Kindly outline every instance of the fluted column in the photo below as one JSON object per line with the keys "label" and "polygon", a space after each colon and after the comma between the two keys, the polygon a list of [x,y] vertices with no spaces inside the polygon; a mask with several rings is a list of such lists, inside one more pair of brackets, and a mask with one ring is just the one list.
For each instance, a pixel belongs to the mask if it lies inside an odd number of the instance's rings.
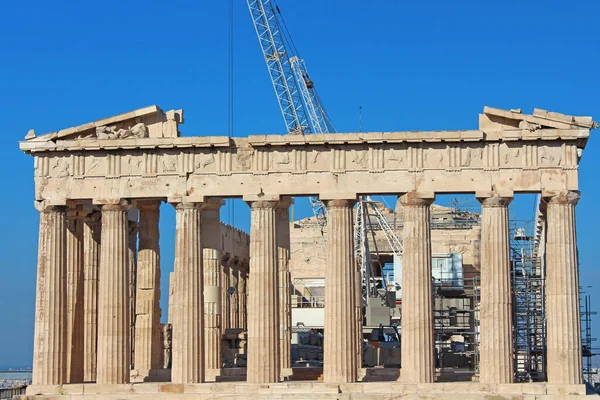
{"label": "fluted column", "polygon": [[251,383],[271,383],[280,381],[280,371],[279,364],[280,360],[279,341],[279,307],[277,263],[276,228],[276,217],[275,212],[278,202],[274,201],[251,201],[250,264],[250,272],[248,304],[248,354],[247,381]]}
{"label": "fluted column", "polygon": [[239,277],[238,284],[239,320],[239,328],[243,329],[247,329],[247,295],[248,269],[248,261],[242,260],[238,265]]}
{"label": "fluted column", "polygon": [[281,202],[276,212],[277,222],[277,241],[278,263],[279,274],[278,279],[279,290],[280,328],[280,349],[281,355],[280,366],[283,376],[287,376],[291,375],[291,300],[290,296],[291,278],[289,269],[290,247],[290,229],[289,210],[292,200],[288,199]]}
{"label": "fluted column", "polygon": [[401,349],[401,379],[403,383],[430,383],[434,381],[434,357],[432,280],[431,263],[430,206],[434,199],[433,194],[425,196],[414,193],[409,193],[399,198],[404,208],[402,287],[402,311],[401,330],[402,334]]}
{"label": "fluted column", "polygon": [[84,277],[83,260],[84,256],[83,239],[83,220],[84,214],[81,206],[72,205],[67,212],[67,311],[68,318],[67,325],[67,381],[71,383],[78,383],[83,382],[84,324]]}
{"label": "fluted column", "polygon": [[117,204],[102,205],[102,214],[101,249],[98,291],[98,333],[97,384],[115,384],[128,383],[130,379],[131,346],[130,339],[130,276],[128,230],[128,222],[127,213],[130,206],[124,202]]}
{"label": "fluted column", "polygon": [[234,255],[227,253],[222,255],[221,260],[221,264],[220,268],[221,272],[221,324],[223,332],[230,327],[230,296],[229,292],[230,282],[230,264]]}
{"label": "fluted column", "polygon": [[162,349],[160,320],[161,312],[159,301],[160,297],[160,252],[159,239],[160,201],[154,200],[136,201],[136,205],[139,210],[139,245],[137,261],[136,301],[135,338],[134,366],[140,376],[146,377],[151,369],[161,368],[160,362]]}
{"label": "fluted column", "polygon": [[239,328],[239,292],[238,294],[239,286],[239,260],[237,256],[234,256],[229,265],[229,277],[230,279],[229,284],[230,290],[229,303],[230,315],[229,320],[230,328]]}
{"label": "fluted column", "polygon": [[579,192],[567,191],[546,199],[547,205],[546,277],[546,310],[547,332],[547,360],[548,382],[555,384],[582,384],[582,355],[580,321],[578,259],[576,237],[575,207],[580,197]]}
{"label": "fluted column", "polygon": [[197,383],[204,381],[204,353],[203,330],[204,326],[203,293],[203,276],[200,207],[201,203],[176,203],[175,267],[175,299],[176,307],[173,314],[172,377],[172,383]]}
{"label": "fluted column", "polygon": [[202,212],[202,250],[204,274],[204,323],[205,365],[206,377],[212,379],[220,374],[220,370],[222,363],[221,289],[221,252],[222,244],[220,214],[220,209],[224,203],[221,199],[211,199],[205,206]]}
{"label": "fluted column", "polygon": [[137,208],[131,208],[128,213],[128,239],[129,281],[129,304],[130,310],[129,314],[130,318],[130,357],[129,364],[133,366],[135,359],[135,344],[136,337],[135,333],[136,307],[137,277],[137,240],[139,212]]}
{"label": "fluted column", "polygon": [[83,368],[84,374],[83,378],[84,382],[91,382],[96,380],[97,346],[98,320],[98,274],[100,255],[101,231],[101,213],[97,211],[86,216],[84,222],[84,319],[84,363]]}
{"label": "fluted column", "polygon": [[481,222],[481,290],[480,313],[480,382],[485,383],[513,383],[512,305],[511,290],[509,243],[509,228],[508,205],[512,201],[512,197],[493,196],[479,198],[482,207]]}
{"label": "fluted column", "polygon": [[331,200],[326,202],[327,210],[327,265],[325,269],[325,313],[324,336],[324,381],[329,382],[355,382],[358,376],[357,372],[359,368],[357,357],[358,324],[356,320],[356,283],[355,262],[353,244],[353,210],[354,200]]}
{"label": "fluted column", "polygon": [[67,229],[65,207],[45,206],[40,204],[38,208],[40,212],[39,241],[37,275],[33,365],[32,384],[37,385],[52,385],[61,384],[66,381],[66,365],[67,311],[66,307],[67,287],[66,241]]}

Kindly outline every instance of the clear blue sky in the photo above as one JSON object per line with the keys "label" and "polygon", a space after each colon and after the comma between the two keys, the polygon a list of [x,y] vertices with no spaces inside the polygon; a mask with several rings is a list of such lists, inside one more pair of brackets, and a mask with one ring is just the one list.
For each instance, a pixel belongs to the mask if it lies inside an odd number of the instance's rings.
{"label": "clear blue sky", "polygon": [[[365,131],[406,130],[477,129],[477,116],[485,105],[531,111],[535,107],[576,115],[591,115],[600,120],[599,25],[600,1],[534,1],[524,2],[438,1],[278,0],[289,27],[338,131],[358,131],[358,105],[363,106]],[[38,219],[38,213],[33,206],[33,159],[19,152],[18,143],[32,127],[39,134],[84,123],[151,104],[167,109],[185,108],[184,135],[221,135],[227,133],[227,1],[150,1],[54,2],[22,0],[2,2],[0,32],[0,107],[3,144],[0,148],[0,167],[3,191],[0,203],[0,367],[31,365]],[[285,130],[244,0],[234,0],[235,58],[235,136],[245,136],[252,133],[280,133]],[[582,283],[593,286],[593,303],[600,309],[597,255],[598,220],[595,204],[600,195],[597,175],[600,165],[600,132],[593,131],[581,164],[581,200],[577,210]],[[174,223],[172,210],[163,206],[162,232],[163,276],[172,268]],[[532,199],[516,199],[514,211],[524,218],[531,214]],[[248,229],[247,206],[236,204],[235,223]],[[297,207],[297,216],[307,215],[307,207]],[[600,336],[600,325],[596,323],[596,334]]]}

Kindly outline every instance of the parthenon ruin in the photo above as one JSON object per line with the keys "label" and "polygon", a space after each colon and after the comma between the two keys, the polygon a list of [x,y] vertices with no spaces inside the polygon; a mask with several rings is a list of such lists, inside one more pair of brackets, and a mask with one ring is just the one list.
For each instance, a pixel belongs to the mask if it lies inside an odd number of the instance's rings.
{"label": "parthenon ruin", "polygon": [[[178,125],[183,123],[183,110],[163,111],[154,105],[109,118],[39,136],[31,130],[19,147],[35,159],[35,202],[40,215],[33,377],[25,398],[74,398],[101,395],[105,398],[249,398],[280,398],[286,394],[310,393],[310,398],[377,399],[394,395],[469,398],[530,396],[537,398],[585,395],[582,379],[578,268],[574,210],[578,200],[578,165],[591,130],[598,126],[590,117],[576,117],[535,109],[532,115],[488,107],[479,116],[479,130],[418,132],[345,133],[321,135],[256,135],[243,138],[180,135]],[[430,207],[437,194],[474,193],[482,206],[481,229],[480,375],[477,382],[437,383],[434,361]],[[359,194],[397,195],[404,209],[402,282],[401,363],[399,378],[392,382],[360,382],[362,313],[360,275],[353,253],[353,207]],[[544,245],[546,267],[547,383],[513,383],[508,205],[517,193],[540,193],[543,199]],[[327,208],[323,382],[290,382],[290,241],[289,208],[295,196],[318,196]],[[161,374],[160,293],[159,203],[171,203],[176,211],[175,262],[169,311],[172,324],[171,374]],[[221,337],[224,327],[247,329],[246,382],[218,382],[221,368]],[[219,209],[227,198],[242,198],[251,208],[250,236],[220,223]],[[237,235],[238,247],[227,249],[222,235]],[[226,295],[232,278],[235,282],[235,296]],[[153,376],[170,376],[166,382],[150,381]]]}

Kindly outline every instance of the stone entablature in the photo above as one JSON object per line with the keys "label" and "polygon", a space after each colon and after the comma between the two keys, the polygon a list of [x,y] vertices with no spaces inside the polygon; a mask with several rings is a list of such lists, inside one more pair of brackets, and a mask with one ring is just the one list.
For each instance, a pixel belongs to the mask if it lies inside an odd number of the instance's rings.
{"label": "stone entablature", "polygon": [[[20,143],[21,150],[35,156],[36,199],[62,205],[65,199],[142,198],[177,198],[188,197],[201,200],[210,196],[254,197],[261,194],[318,195],[324,198],[341,198],[363,193],[397,194],[411,191],[446,193],[471,193],[496,189],[511,192],[552,192],[578,189],[578,162],[594,123],[574,116],[570,123],[548,120],[545,124],[523,129],[509,125],[526,120],[521,113],[502,111],[517,119],[500,118],[508,125],[500,125],[494,109],[487,108],[481,119],[482,130],[460,131],[360,133],[317,135],[259,135],[246,138],[157,136],[106,140],[81,136],[77,127],[34,138]],[[179,123],[181,119],[167,119],[168,115],[181,115],[173,110],[152,118]],[[124,127],[133,124],[140,118],[130,118],[119,121]],[[88,133],[99,124],[91,123]],[[537,116],[532,121],[542,121],[543,117]]]}
{"label": "stone entablature", "polygon": [[[90,365],[99,391],[117,390],[130,381],[133,300],[130,282],[159,275],[158,202],[166,200],[176,208],[175,263],[171,306],[173,315],[171,381],[179,394],[186,385],[204,382],[211,373],[208,361],[218,361],[217,343],[223,326],[248,326],[248,383],[273,384],[286,375],[289,338],[289,291],[290,277],[289,196],[320,195],[328,214],[324,360],[324,381],[336,384],[356,382],[360,356],[360,276],[353,254],[353,206],[359,194],[398,194],[404,207],[403,252],[402,382],[413,386],[434,382],[431,276],[431,205],[437,193],[475,193],[483,208],[481,223],[481,314],[480,381],[486,385],[512,383],[511,310],[508,247],[508,206],[515,192],[540,192],[545,203],[547,275],[548,383],[582,391],[581,338],[577,335],[579,318],[577,254],[574,209],[578,199],[578,163],[590,131],[598,126],[590,117],[574,117],[538,110],[531,115],[485,107],[478,131],[406,132],[296,136],[262,135],[237,140],[226,137],[179,137],[177,125],[183,122],[181,111],[164,112],[154,106],[39,137],[31,130],[20,148],[35,157],[36,202],[40,215],[33,383],[27,394],[50,393],[64,383],[81,384],[83,377],[67,373],[85,346],[69,347],[68,333],[80,331],[82,320],[67,314],[73,297],[82,297],[67,287],[69,273],[77,270],[78,283],[93,269],[88,286],[89,309],[97,320],[89,341],[98,348],[83,364]],[[235,257],[223,257],[219,210],[225,197],[243,197],[252,208],[248,268],[236,268]],[[152,345],[157,330],[136,336],[136,363],[153,368]],[[136,314],[157,316],[157,281],[153,278],[137,295],[150,294],[149,307],[136,307]],[[87,221],[86,229],[78,229],[79,208],[101,212]],[[238,282],[239,303],[222,291]],[[136,250],[150,253],[139,256],[143,273],[134,278]],[[140,208],[139,223],[129,215],[132,205]],[[140,229],[140,249],[136,249],[135,234]]]}

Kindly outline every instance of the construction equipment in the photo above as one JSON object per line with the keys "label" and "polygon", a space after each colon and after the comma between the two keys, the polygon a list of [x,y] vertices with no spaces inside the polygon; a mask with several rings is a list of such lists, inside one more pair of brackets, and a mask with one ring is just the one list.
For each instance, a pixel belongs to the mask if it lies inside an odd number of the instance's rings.
{"label": "construction equipment", "polygon": [[[286,127],[289,134],[314,134],[335,133],[336,131],[316,91],[314,83],[311,79],[304,60],[300,57],[275,0],[246,0],[261,48]],[[376,223],[384,233],[395,254],[400,258],[402,253],[401,241],[395,234],[373,201],[368,196],[359,199],[355,230],[355,255],[360,265],[363,279],[363,298],[365,306],[369,297],[378,297],[377,283],[370,270],[370,253],[368,245],[367,227],[372,227],[371,218],[375,219]],[[318,197],[309,197],[312,210],[322,231],[327,222],[325,207]],[[384,289],[387,283],[381,277]]]}
{"label": "construction equipment", "polygon": [[311,79],[303,59],[299,56],[293,41],[281,16],[280,10],[273,0],[247,0],[248,5],[259,41],[288,132],[292,134],[327,133],[336,132],[334,127],[317,94],[314,83]]}
{"label": "construction equipment", "polygon": [[[246,0],[271,79],[288,133],[293,134],[326,133],[336,132],[334,127],[318,96],[303,59],[299,57],[297,50],[281,16],[280,10],[273,0]],[[322,230],[326,223],[325,207],[318,198],[313,196],[309,198],[314,215]]]}
{"label": "construction equipment", "polygon": [[373,259],[369,245],[369,233],[372,235],[374,244],[376,244],[375,235],[375,229],[380,230],[384,235],[393,254],[401,260],[403,250],[402,243],[379,208],[376,202],[372,200],[370,196],[362,196],[358,204],[354,230],[354,245],[355,259],[360,267],[362,280],[363,296],[363,304],[367,305],[368,298],[381,297],[385,302],[388,283],[383,275],[379,277],[374,276],[372,268]]}

